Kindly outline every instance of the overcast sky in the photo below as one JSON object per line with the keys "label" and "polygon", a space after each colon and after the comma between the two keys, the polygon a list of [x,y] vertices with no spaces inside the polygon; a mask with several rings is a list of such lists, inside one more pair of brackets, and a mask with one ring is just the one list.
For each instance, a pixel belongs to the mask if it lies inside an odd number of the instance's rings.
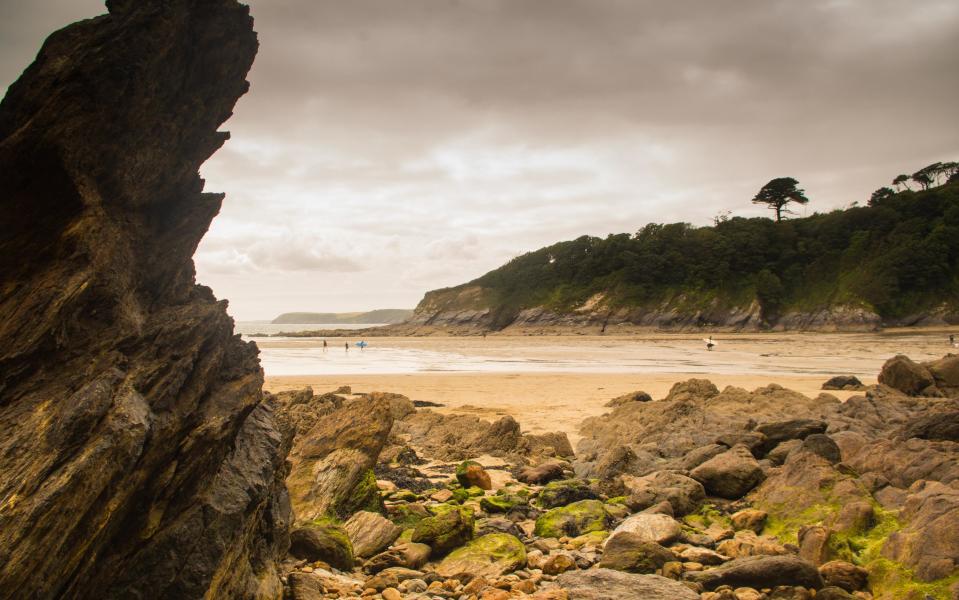
{"label": "overcast sky", "polygon": [[[959,3],[954,0],[704,0],[671,2],[634,0],[252,0],[261,49],[251,75],[252,88],[226,126],[233,140],[202,168],[208,190],[227,192],[224,207],[196,256],[198,279],[229,300],[238,320],[265,319],[293,310],[340,311],[414,306],[426,290],[467,282],[525,251],[584,234],[632,233],[648,222],[685,221],[705,226],[722,210],[745,216],[765,214],[748,200],[772,177],[793,176],[806,188],[811,213],[865,201],[874,189],[936,160],[959,160]],[[72,21],[105,12],[98,0],[0,0],[0,86],[9,85],[32,59],[47,33]]]}

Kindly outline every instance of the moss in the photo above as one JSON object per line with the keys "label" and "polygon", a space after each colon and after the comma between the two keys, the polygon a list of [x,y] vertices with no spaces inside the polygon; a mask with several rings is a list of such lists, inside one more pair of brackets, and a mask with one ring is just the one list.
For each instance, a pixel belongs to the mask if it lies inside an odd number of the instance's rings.
{"label": "moss", "polygon": [[583,534],[572,539],[570,543],[573,547],[577,549],[587,545],[597,546],[601,546],[609,535],[609,531],[595,531]]}
{"label": "moss", "polygon": [[372,470],[368,470],[364,476],[345,498],[332,508],[336,516],[344,517],[360,511],[383,513],[384,509],[383,501],[378,488],[375,475]]}
{"label": "moss", "polygon": [[732,529],[732,524],[731,519],[726,515],[718,510],[715,505],[706,503],[702,506],[698,512],[687,515],[683,518],[683,522],[690,527],[697,529],[706,529],[715,524],[724,528]]}
{"label": "moss", "polygon": [[409,490],[398,490],[390,494],[389,499],[395,501],[401,501],[412,502],[418,500],[419,496],[413,492]]}
{"label": "moss", "polygon": [[576,479],[570,479],[550,482],[540,492],[538,498],[540,505],[545,508],[553,508],[568,505],[575,502],[590,499],[596,499],[597,495],[593,491],[588,483],[584,481]]}
{"label": "moss", "polygon": [[453,496],[450,501],[459,504],[461,504],[466,501],[470,498],[470,494],[466,489],[462,488],[458,488],[450,491],[453,491]]}
{"label": "moss", "polygon": [[423,519],[417,523],[411,537],[411,541],[429,545],[435,555],[440,556],[461,545],[472,538],[475,523],[473,513],[470,509],[450,506],[450,510],[436,516]]}
{"label": "moss", "polygon": [[620,505],[626,505],[626,496],[618,496],[610,498],[606,501],[607,504]]}
{"label": "moss", "polygon": [[557,538],[566,536],[575,537],[586,533],[605,530],[607,526],[607,516],[602,502],[598,500],[582,500],[563,507],[552,509],[540,516],[536,521],[534,533],[539,536]]}
{"label": "moss", "polygon": [[409,505],[405,504],[398,504],[390,507],[389,512],[389,517],[392,522],[398,526],[403,527],[411,527],[424,518],[422,514],[418,513],[411,509]]}
{"label": "moss", "polygon": [[298,532],[293,532],[291,550],[294,555],[313,560],[320,560],[340,569],[351,569],[354,563],[353,546],[348,534],[337,520],[330,518],[321,518],[310,521],[305,527],[313,531],[309,541],[298,539]]}
{"label": "moss", "polygon": [[442,503],[440,504],[432,505],[427,507],[427,510],[435,516],[440,516],[459,508],[456,505],[447,503]]}
{"label": "moss", "polygon": [[485,491],[479,487],[473,486],[465,489],[469,497],[473,498],[477,497],[481,497],[485,495]]}
{"label": "moss", "polygon": [[503,495],[493,495],[484,497],[480,499],[480,505],[482,509],[488,513],[507,513],[518,504],[515,498]]}
{"label": "moss", "polygon": [[497,575],[509,572],[524,566],[527,560],[525,547],[521,541],[512,535],[503,533],[493,533],[478,538],[455,550],[446,557],[437,567],[437,573],[448,575],[467,572],[474,575],[478,574]]}
{"label": "moss", "polygon": [[936,600],[948,600],[952,597],[951,590],[952,586],[959,584],[959,573],[946,578],[931,582],[923,582],[918,580],[912,570],[897,562],[884,558],[877,558],[868,564],[870,586],[875,600],[925,600],[930,598]]}

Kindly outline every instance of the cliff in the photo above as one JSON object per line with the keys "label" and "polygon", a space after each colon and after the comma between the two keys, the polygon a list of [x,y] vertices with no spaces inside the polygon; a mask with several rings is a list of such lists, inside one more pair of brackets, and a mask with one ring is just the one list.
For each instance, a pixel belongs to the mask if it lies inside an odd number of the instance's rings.
{"label": "cliff", "polygon": [[710,227],[693,227],[684,223],[648,225],[635,234],[621,234],[600,238],[586,236],[529,252],[466,284],[427,293],[408,322],[390,331],[409,334],[436,332],[469,333],[504,330],[515,333],[627,332],[633,329],[727,331],[792,330],[847,331],[875,330],[885,326],[942,325],[959,323],[959,187],[953,183],[926,191],[897,193],[867,207],[856,207],[779,223],[766,219],[731,218]]}
{"label": "cliff", "polygon": [[107,0],[109,14],[71,25],[51,35],[30,67],[8,91],[0,110],[0,431],[0,598],[279,598],[283,594],[275,562],[288,546],[289,503],[283,481],[290,436],[278,427],[272,405],[264,401],[256,347],[233,335],[233,322],[208,288],[196,285],[192,254],[221,206],[222,194],[204,193],[198,169],[230,136],[217,130],[249,87],[245,79],[258,47],[248,8],[232,0]]}

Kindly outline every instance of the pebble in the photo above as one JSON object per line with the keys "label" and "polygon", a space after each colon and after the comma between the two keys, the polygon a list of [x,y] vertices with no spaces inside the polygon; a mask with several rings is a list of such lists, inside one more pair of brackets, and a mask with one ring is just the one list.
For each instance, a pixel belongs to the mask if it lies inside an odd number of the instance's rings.
{"label": "pebble", "polygon": [[383,600],[402,600],[402,595],[397,589],[390,587],[384,589],[381,593]]}

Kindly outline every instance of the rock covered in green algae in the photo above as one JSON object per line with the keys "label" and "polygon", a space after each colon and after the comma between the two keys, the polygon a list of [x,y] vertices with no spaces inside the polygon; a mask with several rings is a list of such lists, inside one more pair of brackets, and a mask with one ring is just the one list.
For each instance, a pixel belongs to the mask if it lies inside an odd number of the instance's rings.
{"label": "rock covered in green algae", "polygon": [[650,574],[662,568],[665,563],[677,560],[673,552],[657,543],[648,541],[638,534],[632,533],[619,533],[609,539],[605,545],[600,567],[633,573]]}
{"label": "rock covered in green algae", "polygon": [[293,556],[311,561],[322,561],[338,569],[345,570],[352,569],[354,562],[353,546],[345,529],[337,523],[327,519],[320,519],[300,528],[293,530],[290,537],[290,552]]}
{"label": "rock covered in green algae", "polygon": [[478,538],[453,551],[437,566],[436,571],[440,576],[451,577],[465,572],[475,576],[495,577],[511,572],[526,565],[526,549],[522,542],[513,535],[502,533],[493,533]]}
{"label": "rock covered in green algae", "polygon": [[536,521],[534,533],[539,536],[558,538],[567,536],[574,537],[590,532],[607,530],[608,518],[602,502],[598,500],[583,500],[568,505],[550,510],[539,517]]}
{"label": "rock covered in green algae", "polygon": [[478,487],[485,490],[493,489],[490,477],[480,463],[472,460],[462,461],[456,468],[455,473],[456,479],[463,488]]}
{"label": "rock covered in green algae", "polygon": [[450,507],[450,509],[436,516],[423,519],[418,522],[414,528],[411,538],[412,542],[430,545],[434,556],[442,556],[472,539],[474,524],[474,516],[472,511],[467,508],[455,507]]}
{"label": "rock covered in green algae", "polygon": [[598,499],[597,494],[592,490],[587,482],[579,479],[570,479],[550,482],[540,491],[539,498],[540,504],[545,508],[552,508],[569,505],[574,502],[590,499]]}

